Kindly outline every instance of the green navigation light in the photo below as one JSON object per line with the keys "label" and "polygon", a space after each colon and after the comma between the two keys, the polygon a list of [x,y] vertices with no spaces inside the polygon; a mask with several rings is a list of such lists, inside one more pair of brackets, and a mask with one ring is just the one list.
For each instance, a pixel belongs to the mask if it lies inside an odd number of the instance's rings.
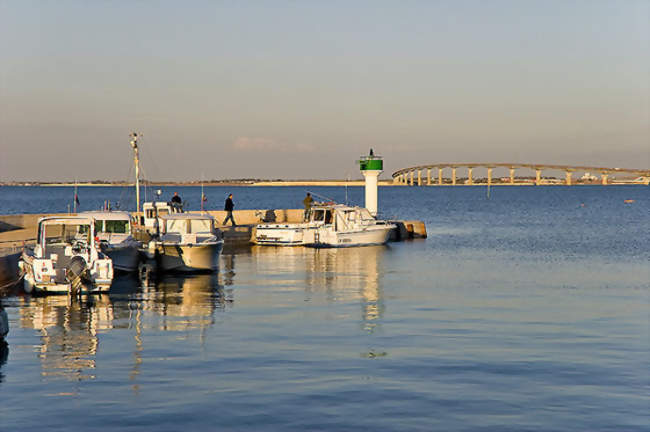
{"label": "green navigation light", "polygon": [[364,171],[365,170],[383,170],[383,161],[381,156],[374,155],[373,151],[371,148],[369,155],[365,156],[361,156],[358,162],[360,166],[360,170]]}

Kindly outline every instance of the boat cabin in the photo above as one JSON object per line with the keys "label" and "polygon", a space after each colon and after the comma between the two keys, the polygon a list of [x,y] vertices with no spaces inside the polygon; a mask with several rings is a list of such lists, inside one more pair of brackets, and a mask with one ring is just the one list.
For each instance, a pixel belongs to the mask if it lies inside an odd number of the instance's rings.
{"label": "boat cabin", "polygon": [[88,261],[90,256],[95,249],[93,220],[91,218],[78,216],[72,216],[63,218],[44,218],[39,221],[37,240],[37,244],[34,249],[35,256],[51,259],[57,262],[59,266],[64,266],[71,260],[73,256],[81,255]]}
{"label": "boat cabin", "polygon": [[161,217],[162,222],[161,227],[162,234],[169,234],[173,233],[180,234],[214,234],[215,230],[214,225],[214,218],[209,215],[182,213],[176,213]]}
{"label": "boat cabin", "polygon": [[131,218],[129,213],[124,211],[91,211],[82,213],[82,215],[91,217],[94,221],[94,227],[95,235],[101,240],[107,240],[112,236],[126,237],[131,235],[132,231],[131,226]]}
{"label": "boat cabin", "polygon": [[162,228],[162,217],[173,213],[173,209],[170,203],[164,202],[145,202],[143,205],[143,214],[140,219],[140,223],[149,233],[155,233],[157,226]]}
{"label": "boat cabin", "polygon": [[360,207],[352,207],[340,204],[318,204],[312,207],[310,218],[310,222],[316,225],[329,225],[334,224],[336,230],[343,230],[377,223],[377,221],[371,214],[368,209]]}

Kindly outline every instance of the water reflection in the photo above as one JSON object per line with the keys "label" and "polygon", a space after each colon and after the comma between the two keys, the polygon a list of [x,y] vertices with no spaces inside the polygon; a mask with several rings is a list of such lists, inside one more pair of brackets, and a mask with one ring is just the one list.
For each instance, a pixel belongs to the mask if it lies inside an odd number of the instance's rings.
{"label": "water reflection", "polygon": [[95,357],[99,343],[97,335],[100,330],[112,328],[113,312],[108,295],[99,295],[82,298],[78,300],[66,296],[32,297],[21,297],[20,324],[22,328],[31,328],[38,331],[41,337],[41,344],[38,350],[42,370],[41,374],[45,377],[64,376],[69,379],[78,380],[94,378],[92,371],[95,367]]}
{"label": "water reflection", "polygon": [[41,365],[41,374],[45,377],[61,377],[76,381],[95,378],[96,357],[102,333],[117,330],[132,332],[133,353],[130,377],[137,392],[136,376],[138,376],[146,340],[145,331],[171,331],[175,332],[202,331],[214,323],[213,315],[216,310],[222,310],[233,303],[233,289],[225,290],[219,283],[219,274],[202,274],[189,276],[172,276],[160,278],[150,286],[141,286],[139,279],[128,276],[117,278],[109,294],[86,296],[77,299],[69,296],[21,297],[19,310],[21,327],[34,329],[40,333],[40,344],[37,349]]}
{"label": "water reflection", "polygon": [[4,376],[2,372],[2,366],[6,363],[8,358],[9,350],[8,344],[4,340],[0,340],[0,383],[2,383],[4,379]]}
{"label": "water reflection", "polygon": [[191,329],[203,329],[213,323],[213,312],[217,309],[223,309],[233,303],[233,291],[224,289],[219,283],[217,273],[186,276],[182,275],[174,276],[169,276],[159,280],[156,286],[156,292],[146,298],[142,303],[144,310],[152,310],[163,317],[158,330],[185,331]]}
{"label": "water reflection", "polygon": [[[357,248],[325,249],[317,249],[297,247],[275,247],[255,246],[251,250],[258,272],[266,272],[272,275],[285,275],[304,274],[304,288],[309,300],[313,294],[323,291],[329,301],[348,301],[359,300],[361,305],[361,316],[364,329],[369,332],[374,331],[383,315],[385,308],[380,280],[383,266],[382,261],[388,249],[388,246],[373,246]],[[280,277],[268,280],[270,284],[276,283],[283,284],[287,281]]]}

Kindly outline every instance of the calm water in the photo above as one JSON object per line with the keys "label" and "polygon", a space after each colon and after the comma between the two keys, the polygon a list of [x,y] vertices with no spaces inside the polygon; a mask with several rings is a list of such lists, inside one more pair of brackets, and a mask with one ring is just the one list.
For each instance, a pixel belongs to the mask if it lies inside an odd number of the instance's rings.
{"label": "calm water", "polygon": [[[117,279],[109,294],[71,301],[66,296],[35,298],[14,294],[1,300],[11,318],[7,349],[0,346],[0,431],[109,430],[213,430],[552,431],[650,431],[650,265],[650,188],[641,186],[585,187],[493,187],[488,201],[484,187],[380,188],[380,205],[385,215],[426,221],[429,239],[375,247],[334,250],[255,247],[224,251],[219,274],[190,277],[167,277],[144,286],[127,276]],[[206,188],[211,208],[220,208],[227,193],[234,192],[237,208],[298,208],[306,188]],[[0,213],[66,211],[71,188],[4,188],[0,188]],[[97,208],[107,198],[116,203],[124,192],[118,188],[80,188],[81,209]],[[185,200],[198,203],[200,188],[165,188],[165,197],[177,189]],[[319,194],[344,201],[345,188],[310,188]],[[360,203],[364,190],[350,187],[347,198]]]}

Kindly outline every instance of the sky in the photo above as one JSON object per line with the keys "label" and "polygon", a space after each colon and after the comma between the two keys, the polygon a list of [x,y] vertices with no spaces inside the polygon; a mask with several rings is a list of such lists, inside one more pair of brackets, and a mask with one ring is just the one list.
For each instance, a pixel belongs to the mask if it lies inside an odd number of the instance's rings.
{"label": "sky", "polygon": [[589,165],[634,168],[650,168],[650,0],[582,1],[203,1],[54,1],[0,0],[0,180],[64,181],[74,179],[127,180],[133,168],[129,136],[133,130],[144,134],[141,142],[144,177],[151,180],[179,180],[245,178],[328,179],[361,177],[355,161],[371,148],[384,157],[385,178],[398,169],[427,163],[508,162]]}

